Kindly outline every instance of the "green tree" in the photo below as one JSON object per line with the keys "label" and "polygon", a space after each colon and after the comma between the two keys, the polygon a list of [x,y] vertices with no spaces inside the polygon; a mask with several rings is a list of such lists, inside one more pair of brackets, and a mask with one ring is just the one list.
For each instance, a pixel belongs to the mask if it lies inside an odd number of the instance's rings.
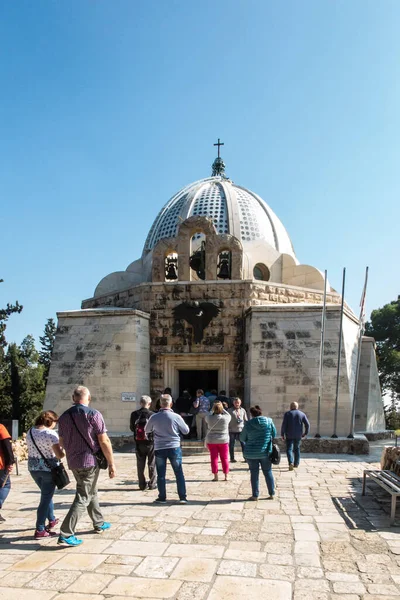
{"label": "green tree", "polygon": [[[6,308],[0,309],[0,359],[4,354],[4,349],[7,344],[5,336],[6,324],[9,317],[14,313],[20,313],[24,307],[17,302],[14,304],[7,303]],[[3,279],[0,279],[0,283],[4,282]]]}
{"label": "green tree", "polygon": [[[17,302],[14,304],[7,303],[6,308],[0,308],[0,414],[4,417],[10,418],[12,414],[12,400],[10,394],[10,388],[11,384],[9,364],[7,363],[5,354],[7,345],[5,334],[6,328],[6,324],[10,316],[14,313],[20,313],[24,307]],[[3,279],[0,279],[0,283],[2,283]]]}
{"label": "green tree", "polygon": [[36,350],[33,337],[28,334],[19,347],[16,343],[9,344],[6,357],[6,365],[8,373],[8,394],[11,400],[11,417],[20,421],[20,432],[27,430],[32,423],[37,413],[42,410],[45,393],[44,366],[38,363],[39,354]]}
{"label": "green tree", "polygon": [[53,319],[49,318],[45,326],[44,330],[44,334],[39,338],[41,345],[41,349],[39,352],[39,361],[44,367],[44,374],[45,382],[47,383],[48,376],[50,367],[52,354],[54,345],[55,336],[57,327]]}
{"label": "green tree", "polygon": [[374,337],[376,341],[378,367],[381,385],[383,392],[390,393],[397,403],[400,398],[400,295],[398,299],[378,309],[372,311],[370,321],[366,323],[366,335]]}

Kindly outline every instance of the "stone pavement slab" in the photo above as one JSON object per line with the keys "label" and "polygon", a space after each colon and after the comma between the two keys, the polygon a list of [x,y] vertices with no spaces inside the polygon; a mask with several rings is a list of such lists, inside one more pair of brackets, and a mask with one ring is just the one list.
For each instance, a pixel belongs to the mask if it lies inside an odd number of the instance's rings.
{"label": "stone pavement slab", "polygon": [[[36,541],[32,538],[39,493],[24,464],[20,466],[21,475],[12,479],[13,488],[2,512],[7,520],[0,527],[0,600],[120,600],[129,598],[185,600],[253,600],[269,598],[280,600],[390,600],[400,596],[400,527],[389,527],[390,497],[371,486],[367,497],[361,497],[362,469],[369,467],[368,457],[316,455],[304,457],[298,471],[289,472],[284,460],[274,471],[276,482],[276,500],[268,502],[265,482],[260,479],[261,496],[258,502],[248,502],[251,491],[247,466],[240,462],[232,465],[230,482],[213,483],[207,456],[184,457],[184,470],[188,481],[189,505],[179,505],[172,473],[167,471],[168,504],[160,506],[153,504],[157,491],[138,491],[134,455],[116,455],[119,477],[111,481],[101,472],[99,494],[105,518],[112,523],[112,528],[100,536],[95,534],[87,514],[81,519],[77,533],[85,541],[79,548],[58,547],[55,539]],[[66,514],[75,493],[71,486],[55,495],[56,516],[61,518]]]}

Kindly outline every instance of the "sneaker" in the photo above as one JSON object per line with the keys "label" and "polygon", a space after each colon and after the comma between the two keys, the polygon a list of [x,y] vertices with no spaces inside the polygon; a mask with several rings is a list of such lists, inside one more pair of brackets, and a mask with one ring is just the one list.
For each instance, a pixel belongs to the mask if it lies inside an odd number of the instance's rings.
{"label": "sneaker", "polygon": [[267,499],[270,500],[274,500],[275,498],[275,494],[270,495]]}
{"label": "sneaker", "polygon": [[58,539],[58,545],[64,545],[73,547],[74,546],[78,546],[82,544],[83,540],[76,538],[74,534],[68,537],[63,537],[65,536],[60,535]]}
{"label": "sneaker", "polygon": [[59,519],[55,519],[53,520],[49,520],[49,523],[47,527],[46,528],[47,530],[51,530],[52,529],[59,523]]}
{"label": "sneaker", "polygon": [[248,501],[258,501],[258,497],[252,496],[248,498]]}
{"label": "sneaker", "polygon": [[300,465],[294,465],[294,467],[296,470],[299,466]]}
{"label": "sneaker", "polygon": [[51,537],[55,537],[57,534],[54,532],[48,531],[45,529],[43,530],[36,530],[34,535],[34,539],[39,539]]}
{"label": "sneaker", "polygon": [[179,502],[179,504],[186,504],[188,503],[187,499],[180,499]]}
{"label": "sneaker", "polygon": [[111,528],[111,523],[107,522],[102,522],[104,523],[100,526],[96,526],[94,529],[94,532],[100,534],[107,530]]}
{"label": "sneaker", "polygon": [[293,464],[289,464],[289,471],[293,471],[294,469],[294,465]]}
{"label": "sneaker", "polygon": [[163,500],[158,497],[158,499],[157,497],[154,501],[154,503],[162,504],[166,504],[166,500]]}

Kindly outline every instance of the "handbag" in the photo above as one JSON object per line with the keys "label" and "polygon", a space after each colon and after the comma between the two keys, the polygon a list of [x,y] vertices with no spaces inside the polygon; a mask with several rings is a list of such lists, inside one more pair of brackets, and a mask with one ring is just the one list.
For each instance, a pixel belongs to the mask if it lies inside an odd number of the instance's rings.
{"label": "handbag", "polygon": [[94,457],[96,462],[99,469],[107,469],[108,463],[106,458],[101,448],[99,448],[95,453],[86,439],[82,434],[77,425],[74,419],[70,413],[68,413],[76,429],[80,436],[87,446]]}
{"label": "handbag", "polygon": [[34,439],[31,428],[29,432],[32,441],[47,467],[50,469],[53,482],[56,485],[57,489],[62,489],[68,485],[70,481],[68,474],[61,461],[58,466],[51,466],[37,445]]}
{"label": "handbag", "polygon": [[272,449],[270,455],[270,459],[271,463],[275,465],[279,465],[280,464],[281,456],[281,452],[279,447],[276,443],[272,443]]}

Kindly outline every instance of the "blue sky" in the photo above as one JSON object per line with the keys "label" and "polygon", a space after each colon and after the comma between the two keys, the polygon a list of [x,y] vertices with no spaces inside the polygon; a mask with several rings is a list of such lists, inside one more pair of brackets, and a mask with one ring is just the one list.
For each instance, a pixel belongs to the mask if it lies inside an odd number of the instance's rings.
{"label": "blue sky", "polygon": [[367,312],[396,298],[400,291],[400,262],[398,258],[400,133],[400,35],[400,2],[396,0],[285,0],[200,0],[111,0],[28,1],[2,2],[0,8],[0,179],[2,259],[0,269],[0,306],[17,299],[25,306],[22,313],[9,319],[7,340],[20,342],[28,332],[38,338],[48,317],[55,317],[56,311],[79,308],[82,299],[90,297],[101,277],[121,269],[140,256],[148,230],[162,205],[184,185],[208,175],[216,152],[212,145],[219,136],[225,143],[222,153],[230,178],[260,195],[275,211],[288,230],[300,261],[328,271],[331,284],[340,290],[342,266],[348,267],[346,299],[357,312],[366,264],[370,267]]}

